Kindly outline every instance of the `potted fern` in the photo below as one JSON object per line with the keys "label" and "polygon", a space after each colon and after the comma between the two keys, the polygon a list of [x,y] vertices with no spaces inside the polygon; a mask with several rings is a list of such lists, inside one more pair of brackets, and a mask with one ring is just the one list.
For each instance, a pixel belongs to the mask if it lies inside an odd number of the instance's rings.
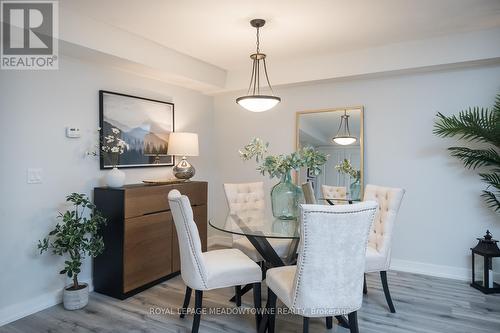
{"label": "potted fern", "polygon": [[[73,283],[65,287],[63,291],[63,304],[66,310],[74,310],[82,308],[87,305],[89,290],[87,284],[79,282],[78,276],[81,271],[82,262],[86,255],[95,257],[104,251],[104,244],[101,236],[98,235],[99,228],[106,223],[106,219],[95,209],[95,205],[83,194],[73,193],[66,197],[66,201],[74,207],[64,213],[60,213],[58,217],[62,222],[56,224],[55,228],[43,240],[39,240],[38,247],[40,254],[46,251],[51,250],[53,254],[64,256],[69,256],[69,260],[64,261],[65,267],[58,273],[66,275],[73,280]],[[87,216],[87,210],[91,211]]]}
{"label": "potted fern", "polygon": [[278,155],[266,155],[269,143],[264,143],[260,138],[254,138],[251,142],[239,150],[240,156],[243,160],[255,159],[256,163],[261,163],[256,169],[263,175],[268,174],[270,178],[279,178],[280,182],[273,187],[271,191],[271,199],[273,216],[279,219],[286,220],[296,219],[298,216],[298,210],[299,202],[302,192],[300,188],[292,182],[291,171],[304,167],[309,168],[309,172],[318,176],[321,172],[321,166],[325,164],[327,160],[327,155],[316,150],[312,147],[305,147],[296,152],[286,155],[282,154]]}
{"label": "potted fern", "polygon": [[480,142],[487,146],[481,149],[460,146],[456,146],[448,148],[452,156],[461,160],[466,168],[472,169],[476,169],[480,168],[485,171],[479,173],[480,178],[488,185],[483,191],[482,195],[487,205],[497,212],[500,212],[500,157],[499,153],[500,149],[500,94],[498,94],[494,105],[491,109],[475,107],[459,112],[458,115],[453,115],[448,117],[438,112],[433,133],[441,137],[452,137],[457,136],[462,139],[472,142]]}

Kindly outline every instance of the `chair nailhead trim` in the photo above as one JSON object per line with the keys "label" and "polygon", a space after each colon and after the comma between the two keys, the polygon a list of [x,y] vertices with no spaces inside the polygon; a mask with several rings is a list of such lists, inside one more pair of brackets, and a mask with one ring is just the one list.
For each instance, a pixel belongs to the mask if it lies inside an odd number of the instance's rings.
{"label": "chair nailhead trim", "polygon": [[182,199],[174,199],[175,202],[179,205],[181,213],[183,216],[183,223],[188,235],[190,249],[195,260],[197,266],[198,272],[202,280],[203,284],[205,288],[208,288],[206,280],[204,276],[201,272],[201,266],[196,255],[192,238],[192,236],[186,223],[187,219],[182,208],[182,203],[178,201]]}

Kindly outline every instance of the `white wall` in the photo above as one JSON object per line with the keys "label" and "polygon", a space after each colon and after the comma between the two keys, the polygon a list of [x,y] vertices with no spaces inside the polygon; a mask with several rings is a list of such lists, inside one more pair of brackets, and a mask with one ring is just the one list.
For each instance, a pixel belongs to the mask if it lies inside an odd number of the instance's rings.
{"label": "white wall", "polygon": [[432,135],[433,122],[436,112],[451,114],[470,106],[478,105],[488,107],[493,104],[495,95],[500,91],[500,66],[491,66],[372,79],[341,81],[330,83],[313,84],[274,89],[282,98],[282,103],[272,111],[261,113],[254,113],[243,110],[234,101],[236,93],[218,95],[215,99],[215,141],[217,164],[217,179],[213,187],[215,192],[216,218],[222,219],[227,211],[221,183],[265,180],[268,188],[275,182],[262,177],[257,173],[253,162],[241,162],[237,150],[255,136],[270,142],[271,151],[278,154],[294,150],[295,134],[295,111],[361,105],[365,106],[365,183],[406,188],[407,192],[402,205],[394,236],[393,263],[395,268],[465,279],[468,275],[470,247],[476,244],[475,237],[482,236],[488,227],[496,237],[500,237],[500,217],[486,208],[480,195],[484,186],[475,172],[464,169],[458,161],[448,156],[447,147],[457,143],[452,139],[445,140]]}
{"label": "white wall", "polygon": [[[93,142],[92,134],[98,123],[98,89],[104,89],[164,100],[173,100],[176,108],[176,129],[200,133],[200,157],[191,159],[198,173],[196,178],[210,181],[211,217],[224,218],[226,206],[222,188],[222,182],[241,182],[265,179],[268,189],[274,182],[258,175],[253,162],[243,163],[236,152],[254,136],[270,141],[272,153],[290,152],[294,149],[295,111],[335,107],[365,105],[365,182],[391,186],[401,186],[407,190],[395,234],[393,255],[395,267],[453,277],[464,277],[469,266],[469,247],[489,228],[495,236],[500,236],[500,218],[485,207],[479,195],[484,186],[475,172],[465,170],[460,163],[449,157],[446,148],[456,140],[443,140],[432,135],[433,118],[437,110],[449,115],[471,105],[490,106],[496,93],[500,91],[500,66],[483,67],[372,79],[355,80],[277,88],[283,101],[275,110],[259,114],[243,110],[233,101],[237,94],[231,93],[216,96],[214,111],[213,98],[185,89],[125,73],[111,68],[63,57],[58,71],[0,71],[0,173],[1,177],[0,202],[0,324],[55,303],[65,281],[58,273],[62,260],[47,254],[38,256],[35,243],[56,223],[57,210],[62,209],[65,195],[74,191],[90,194],[105,173],[99,170],[98,161],[83,157],[84,153]],[[127,181],[131,183],[147,178],[169,177],[171,168],[126,170]],[[43,168],[43,185],[26,185],[26,171],[28,167]],[[65,139],[64,132],[65,126],[79,126],[83,132],[83,138],[75,140]],[[88,260],[81,279],[89,281],[91,274]]]}
{"label": "white wall", "polygon": [[[65,283],[63,277],[58,274],[62,266],[62,259],[48,254],[38,255],[36,248],[37,240],[43,238],[56,222],[57,211],[64,208],[63,204],[66,195],[72,192],[79,192],[91,195],[93,187],[100,184],[100,179],[106,172],[99,170],[98,160],[83,157],[84,153],[96,140],[94,132],[98,126],[98,90],[103,89],[174,102],[176,130],[199,132],[201,156],[191,160],[197,170],[196,179],[211,181],[212,171],[212,157],[213,99],[196,92],[136,76],[90,63],[85,63],[69,58],[62,58],[59,71],[0,71],[0,78],[0,173],[1,177],[0,204],[0,324],[55,303]],[[126,170],[127,183],[136,183],[146,178],[170,178],[171,167]],[[43,168],[43,184],[26,185],[26,171],[28,167]],[[79,139],[66,139],[65,126],[77,126],[82,129],[83,137]],[[82,280],[89,281],[91,276],[90,260],[87,260],[81,276]]]}

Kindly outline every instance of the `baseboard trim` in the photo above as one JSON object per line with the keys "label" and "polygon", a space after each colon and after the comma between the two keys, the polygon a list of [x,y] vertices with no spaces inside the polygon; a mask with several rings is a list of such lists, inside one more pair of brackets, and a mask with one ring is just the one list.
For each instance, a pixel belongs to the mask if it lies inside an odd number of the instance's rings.
{"label": "baseboard trim", "polygon": [[[58,289],[53,291],[40,295],[32,299],[22,302],[5,307],[0,310],[0,327],[17,320],[61,303],[62,301],[62,289]],[[83,281],[81,282],[89,284],[89,292],[93,291],[93,284],[89,281]]]}
{"label": "baseboard trim", "polygon": [[471,270],[463,268],[457,267],[424,263],[420,262],[397,259],[392,259],[390,268],[393,270],[425,275],[437,277],[446,278],[457,280],[466,281],[470,280],[471,274]]}

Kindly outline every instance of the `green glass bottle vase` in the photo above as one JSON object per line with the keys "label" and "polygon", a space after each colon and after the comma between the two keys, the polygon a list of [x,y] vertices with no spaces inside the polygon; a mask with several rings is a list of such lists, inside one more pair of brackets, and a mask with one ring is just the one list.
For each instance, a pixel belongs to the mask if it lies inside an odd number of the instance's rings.
{"label": "green glass bottle vase", "polygon": [[358,179],[351,183],[350,186],[350,199],[355,200],[359,200],[360,198],[360,188],[361,190],[360,180]]}
{"label": "green glass bottle vase", "polygon": [[272,212],[275,218],[283,220],[293,220],[298,218],[299,210],[299,203],[302,192],[300,188],[293,183],[291,179],[291,171],[289,171],[283,175],[279,183],[274,186],[271,191]]}

